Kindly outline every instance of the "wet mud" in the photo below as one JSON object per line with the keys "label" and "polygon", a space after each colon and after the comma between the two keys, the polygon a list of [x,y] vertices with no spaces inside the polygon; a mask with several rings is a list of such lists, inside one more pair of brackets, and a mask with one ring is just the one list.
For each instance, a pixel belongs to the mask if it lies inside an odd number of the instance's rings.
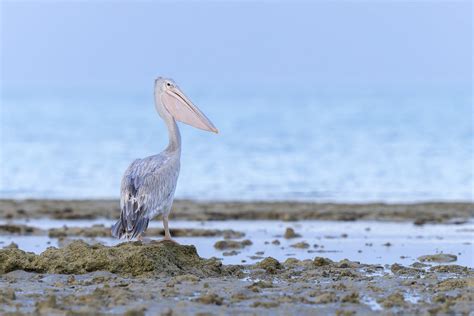
{"label": "wet mud", "polygon": [[[89,227],[71,227],[65,226],[58,228],[52,228],[48,230],[22,224],[2,224],[0,227],[0,235],[21,235],[25,236],[32,235],[41,236],[46,235],[51,238],[78,237],[96,238],[97,237],[111,237],[110,228],[103,225],[93,225]],[[192,228],[171,228],[170,231],[171,235],[175,237],[216,237],[221,236],[226,239],[239,238],[246,236],[243,232],[227,229],[222,230],[218,229]],[[144,236],[149,237],[164,236],[164,228],[149,227]]]}
{"label": "wet mud", "polygon": [[[176,218],[212,221],[194,224],[187,228],[172,228],[173,237],[182,237],[183,245],[168,241],[155,241],[111,243],[108,225],[93,225],[87,221],[68,221],[68,226],[41,226],[41,218],[65,219],[118,218],[118,206],[112,201],[4,201],[0,202],[0,233],[3,237],[0,252],[0,315],[100,315],[107,314],[130,315],[316,315],[469,315],[474,309],[474,271],[469,260],[471,243],[467,238],[472,231],[472,222],[460,225],[474,217],[472,203],[432,203],[405,205],[368,204],[358,205],[303,203],[239,203],[178,201],[172,215]],[[356,230],[330,229],[319,223],[314,226],[303,225],[303,219],[355,221],[362,219],[410,222],[396,225],[410,225],[410,238],[387,238],[386,222],[348,222],[351,226],[359,225]],[[217,219],[284,219],[280,224],[260,222],[216,222]],[[35,243],[59,245],[34,253],[23,250]],[[146,236],[158,238],[163,235],[163,228],[150,226]],[[358,253],[371,255],[358,260],[376,259],[372,264],[344,259],[346,255],[353,260]],[[436,246],[407,251],[403,244],[410,246],[417,242]],[[414,226],[436,222],[435,228]],[[331,222],[332,226],[347,225],[343,222]],[[439,248],[444,240],[450,248]],[[451,247],[459,240],[463,247]],[[435,233],[422,233],[428,229],[435,229]],[[207,251],[202,258],[195,248],[202,252]],[[449,224],[442,231],[440,223]],[[446,239],[457,234],[459,239]]]}
{"label": "wet mud", "polygon": [[[170,218],[191,220],[264,219],[283,220],[287,221],[312,219],[316,220],[339,220],[344,221],[371,220],[411,221],[418,225],[429,223],[463,223],[474,216],[474,203],[467,202],[463,203],[440,202],[405,204],[385,204],[381,203],[359,204],[316,203],[298,202],[201,202],[185,200],[176,200]],[[0,200],[0,218],[34,218],[73,219],[117,218],[120,212],[118,200],[5,200]]]}
{"label": "wet mud", "polygon": [[335,261],[322,257],[305,260],[289,258],[282,263],[270,256],[252,265],[222,265],[218,260],[200,258],[193,246],[179,245],[172,242],[132,242],[113,247],[87,245],[81,241],[76,241],[61,249],[50,248],[39,256],[12,248],[0,250],[0,313],[52,315],[103,314],[151,315],[222,314],[230,313],[267,315],[284,314],[311,315],[316,313],[336,315],[357,314],[361,315],[390,314],[435,315],[456,314],[468,314],[474,309],[474,269],[452,265],[427,266],[416,268],[394,264],[390,266],[375,265],[346,260]]}

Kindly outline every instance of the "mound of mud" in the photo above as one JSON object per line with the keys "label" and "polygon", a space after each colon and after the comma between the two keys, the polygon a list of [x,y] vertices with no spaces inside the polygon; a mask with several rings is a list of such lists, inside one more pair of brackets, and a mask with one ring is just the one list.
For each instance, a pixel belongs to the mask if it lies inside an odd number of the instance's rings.
{"label": "mound of mud", "polygon": [[127,242],[113,247],[109,247],[98,244],[90,245],[78,239],[65,247],[60,249],[51,247],[39,255],[28,253],[18,249],[0,249],[0,274],[16,270],[21,270],[42,273],[73,274],[82,274],[95,271],[108,271],[114,273],[137,276],[148,274],[170,275],[191,274],[202,277],[227,275],[236,272],[239,268],[222,265],[217,259],[204,259],[198,256],[195,246],[180,245],[170,241],[152,242],[146,244],[139,242]]}

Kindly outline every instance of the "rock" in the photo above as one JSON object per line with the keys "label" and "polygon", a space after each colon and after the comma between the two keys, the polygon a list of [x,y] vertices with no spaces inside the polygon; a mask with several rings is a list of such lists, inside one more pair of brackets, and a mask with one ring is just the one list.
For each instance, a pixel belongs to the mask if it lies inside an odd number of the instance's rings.
{"label": "rock", "polygon": [[274,308],[279,306],[281,304],[278,302],[267,302],[257,301],[252,304],[252,307],[257,307],[270,308]]}
{"label": "rock", "polygon": [[432,262],[441,263],[452,262],[457,261],[457,257],[456,255],[448,254],[444,254],[440,253],[442,254],[428,255],[426,255],[418,257],[418,260],[422,262]]}
{"label": "rock", "polygon": [[281,263],[277,260],[271,257],[268,257],[256,264],[256,267],[266,270],[269,273],[274,274],[278,271],[276,270],[280,270],[282,267]]}
{"label": "rock", "polygon": [[12,303],[12,301],[16,300],[16,294],[14,290],[15,289],[9,288],[5,289],[0,290],[0,304]]}
{"label": "rock", "polygon": [[359,304],[360,303],[359,294],[357,292],[353,292],[343,297],[341,301],[347,303]]}
{"label": "rock", "polygon": [[248,290],[244,290],[246,291],[239,291],[233,294],[232,294],[231,298],[231,302],[240,302],[246,300],[247,300],[251,297],[248,296]]}
{"label": "rock", "polygon": [[467,267],[462,266],[453,264],[454,265],[442,265],[434,266],[429,269],[430,272],[449,273],[459,273],[457,274],[465,273],[469,272],[469,268]]}
{"label": "rock", "polygon": [[286,230],[283,236],[284,238],[288,239],[301,237],[301,235],[296,233],[295,233],[294,229],[289,227],[290,228],[286,228]]}
{"label": "rock", "polygon": [[253,255],[248,257],[252,260],[257,260],[265,258],[263,256]]}
{"label": "rock", "polygon": [[241,249],[247,246],[252,245],[252,242],[249,240],[248,239],[241,241],[229,240],[225,240],[217,241],[214,245],[215,248],[218,249],[222,250],[229,249]]}
{"label": "rock", "polygon": [[421,226],[425,224],[431,220],[429,218],[419,217],[417,218],[415,218],[414,223],[413,221],[414,225]]}
{"label": "rock", "polygon": [[297,266],[301,264],[301,261],[295,258],[289,258],[285,260],[284,265],[289,267],[293,267]]}
{"label": "rock", "polygon": [[9,234],[22,235],[32,235],[41,234],[41,230],[37,228],[25,225],[19,224],[4,224],[0,225],[0,234],[5,235]]}
{"label": "rock", "polygon": [[320,257],[316,257],[313,261],[313,265],[317,267],[325,266],[330,265],[334,262],[333,261],[327,258]]}
{"label": "rock", "polygon": [[337,301],[337,297],[335,293],[333,292],[327,292],[315,297],[315,303],[318,304],[326,304],[330,303],[335,302]]}
{"label": "rock", "polygon": [[10,244],[4,247],[4,249],[18,249],[18,245],[16,243],[12,242]]}
{"label": "rock", "polygon": [[360,263],[359,262],[351,261],[347,259],[344,259],[340,261],[335,265],[339,268],[358,268],[360,267]]}
{"label": "rock", "polygon": [[402,294],[398,292],[391,294],[385,298],[383,298],[376,301],[381,304],[382,304],[383,307],[387,308],[391,308],[396,306],[399,307],[404,306],[406,303]]}
{"label": "rock", "polygon": [[414,268],[411,268],[403,266],[397,263],[395,263],[391,266],[391,270],[394,274],[401,275],[418,275],[424,272],[422,270]]}
{"label": "rock", "polygon": [[263,288],[272,288],[273,286],[273,284],[268,282],[262,281],[261,280],[256,282],[246,287],[250,290],[254,292],[260,292],[260,289]]}
{"label": "rock", "polygon": [[300,242],[296,243],[290,246],[294,248],[305,249],[309,248],[311,246],[308,243],[304,242]]}
{"label": "rock", "polygon": [[468,287],[474,287],[474,280],[473,278],[470,278],[466,279],[448,279],[440,282],[435,286],[437,290],[444,291],[449,291],[455,289]]}
{"label": "rock", "polygon": [[47,315],[51,313],[51,309],[53,309],[53,310],[58,307],[57,304],[57,299],[55,295],[50,295],[44,301],[40,301],[36,302],[35,306],[35,310],[37,314],[43,315],[43,314]]}
{"label": "rock", "polygon": [[124,314],[124,316],[145,316],[145,313],[146,309],[144,308],[140,308],[142,309],[131,309],[127,310]]}
{"label": "rock", "polygon": [[186,274],[182,275],[178,275],[173,277],[168,281],[167,286],[172,287],[176,285],[177,284],[188,283],[195,284],[200,281],[199,277],[196,276],[191,274]]}
{"label": "rock", "polygon": [[149,273],[158,273],[167,275],[192,274],[199,276],[213,276],[225,274],[226,268],[217,259],[204,259],[199,257],[194,246],[180,245],[170,241],[153,242],[145,244],[138,242],[131,242],[123,243],[113,247],[109,247],[98,244],[90,245],[80,240],[76,240],[67,246],[59,249],[51,247],[39,255],[28,253],[18,249],[0,249],[0,274],[16,270],[22,270],[41,273],[74,274],[82,274],[94,271],[108,271],[113,273],[126,274],[137,276]]}
{"label": "rock", "polygon": [[234,256],[239,254],[241,252],[234,250],[230,251],[227,251],[222,253],[223,256]]}
{"label": "rock", "polygon": [[412,267],[418,269],[423,269],[429,267],[430,267],[430,265],[419,262],[414,262],[414,263],[410,265]]}
{"label": "rock", "polygon": [[204,295],[203,295],[196,299],[194,300],[197,302],[204,304],[222,305],[223,302],[223,298],[218,295],[214,293],[209,293]]}

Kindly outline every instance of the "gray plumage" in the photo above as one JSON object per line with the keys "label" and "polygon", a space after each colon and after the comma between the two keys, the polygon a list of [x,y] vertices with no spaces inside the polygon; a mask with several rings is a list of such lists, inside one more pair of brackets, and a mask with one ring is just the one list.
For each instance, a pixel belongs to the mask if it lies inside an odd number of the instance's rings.
{"label": "gray plumage", "polygon": [[176,123],[177,120],[201,129],[217,133],[217,130],[209,120],[184,94],[171,79],[158,78],[155,82],[155,108],[166,124],[169,136],[169,143],[166,149],[159,154],[136,160],[128,167],[123,176],[121,184],[121,195],[120,204],[121,210],[120,219],[112,227],[111,232],[114,237],[127,239],[140,238],[146,230],[151,219],[157,215],[162,215],[165,232],[165,239],[171,239],[168,227],[168,216],[171,211],[180,168],[181,140],[179,129]]}
{"label": "gray plumage", "polygon": [[180,167],[180,152],[167,150],[159,154],[141,159],[136,159],[127,169],[122,179],[121,188],[121,198],[120,202],[121,210],[120,220],[112,227],[112,235],[119,238],[133,239],[140,235],[147,229],[149,221],[153,218],[158,215],[168,216],[171,210]]}

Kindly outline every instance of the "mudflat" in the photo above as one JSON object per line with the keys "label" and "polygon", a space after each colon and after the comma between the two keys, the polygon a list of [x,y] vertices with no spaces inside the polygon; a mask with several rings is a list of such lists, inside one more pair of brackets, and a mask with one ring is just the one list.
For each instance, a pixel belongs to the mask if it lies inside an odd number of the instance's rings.
{"label": "mudflat", "polygon": [[299,202],[211,202],[177,201],[173,212],[172,233],[179,243],[160,240],[163,233],[160,221],[151,223],[145,241],[120,241],[110,237],[110,226],[119,216],[118,202],[109,200],[70,201],[61,200],[0,200],[0,283],[0,315],[99,315],[106,314],[141,315],[215,315],[228,314],[251,315],[366,315],[391,314],[416,315],[469,315],[474,309],[474,263],[472,246],[474,203],[360,204],[303,203]]}
{"label": "mudflat", "polygon": [[316,313],[340,315],[375,315],[382,311],[386,313],[419,314],[469,314],[474,308],[474,270],[456,265],[430,266],[420,262],[409,266],[394,264],[386,266],[360,263],[348,260],[333,261],[323,257],[304,260],[289,258],[283,263],[269,256],[252,265],[223,265],[217,259],[201,259],[193,246],[181,245],[171,242],[130,242],[111,247],[99,245],[90,245],[78,240],[61,249],[51,248],[39,255],[28,253],[12,247],[0,249],[0,312],[15,315],[34,313],[42,315],[66,315],[110,313],[132,315],[176,315],[204,313],[208,314],[281,315],[310,315]]}
{"label": "mudflat", "polygon": [[[217,201],[207,202],[184,200],[176,200],[170,217],[175,219],[198,220],[245,220],[271,219],[276,220],[339,220],[343,221],[366,220],[412,221],[418,224],[431,223],[439,223],[459,220],[460,221],[474,217],[474,202],[439,202],[404,204],[392,204],[378,203],[356,204],[300,202],[221,202]],[[0,218],[38,218],[71,219],[118,218],[120,213],[118,200],[22,200],[2,199],[0,203]]]}

